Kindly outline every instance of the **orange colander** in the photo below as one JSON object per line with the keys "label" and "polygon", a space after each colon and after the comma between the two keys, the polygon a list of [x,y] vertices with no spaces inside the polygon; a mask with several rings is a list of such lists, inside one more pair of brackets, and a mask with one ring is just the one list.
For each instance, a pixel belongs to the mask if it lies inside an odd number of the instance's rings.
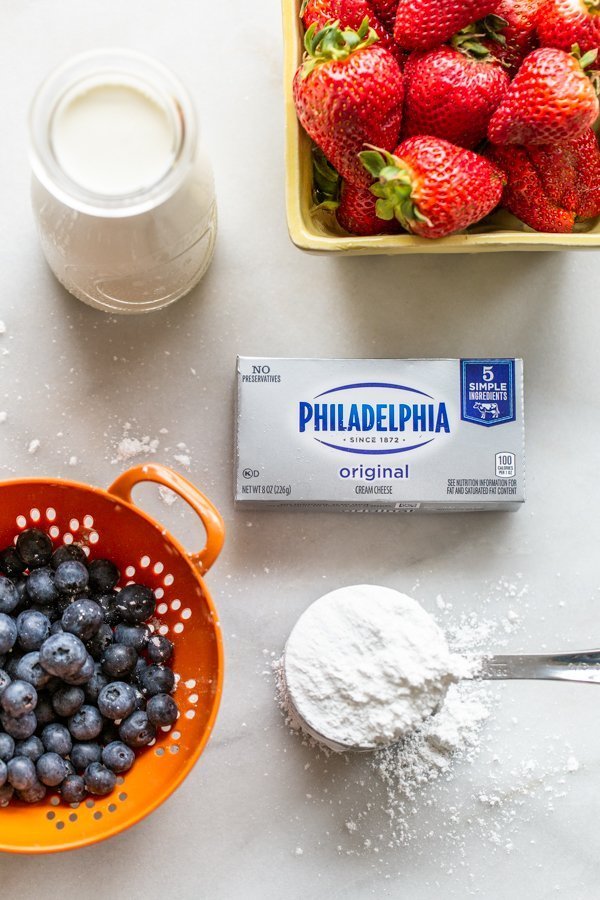
{"label": "orange colander", "polygon": [[[142,751],[131,771],[121,778],[111,796],[90,798],[76,806],[65,805],[50,790],[44,802],[32,806],[15,802],[0,810],[0,850],[24,853],[55,852],[89,845],[112,836],[133,825],[158,807],[180,784],[192,768],[208,740],[217,715],[223,679],[223,651],[217,612],[201,577],[215,561],[224,543],[224,527],[221,517],[210,501],[185,478],[164,466],[149,464],[128,469],[105,491],[80,483],[55,479],[25,479],[0,483],[0,547],[7,546],[18,532],[33,525],[48,531],[56,545],[76,541],[89,546],[92,554],[111,558],[122,572],[121,586],[134,579],[154,588],[158,601],[154,627],[175,642],[173,669],[179,677],[175,694],[181,716],[171,728],[159,730],[155,744]],[[136,484],[150,481],[166,486],[183,498],[202,520],[207,536],[205,548],[198,553],[189,553],[164,528],[132,503],[131,491]]]}

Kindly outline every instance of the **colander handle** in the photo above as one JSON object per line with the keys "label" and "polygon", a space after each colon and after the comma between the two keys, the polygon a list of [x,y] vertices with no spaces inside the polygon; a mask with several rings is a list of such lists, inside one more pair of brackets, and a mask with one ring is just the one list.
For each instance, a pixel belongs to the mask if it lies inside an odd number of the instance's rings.
{"label": "colander handle", "polygon": [[206,531],[207,538],[205,547],[199,552],[187,554],[193,565],[197,566],[201,574],[205,574],[216,560],[223,546],[225,535],[224,522],[218,511],[203,493],[184,477],[170,468],[157,464],[148,463],[130,468],[119,476],[108,489],[109,493],[128,503],[133,503],[132,490],[138,483],[153,482],[169,488],[185,500],[200,518]]}

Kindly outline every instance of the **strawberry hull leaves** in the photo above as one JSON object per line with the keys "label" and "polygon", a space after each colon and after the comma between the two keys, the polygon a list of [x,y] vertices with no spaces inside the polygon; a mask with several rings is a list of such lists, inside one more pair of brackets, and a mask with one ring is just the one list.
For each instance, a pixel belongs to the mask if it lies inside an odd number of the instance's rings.
{"label": "strawberry hull leaves", "polygon": [[294,99],[299,121],[343,179],[357,186],[368,187],[371,182],[358,157],[365,144],[373,143],[391,150],[397,142],[401,126],[404,88],[402,73],[394,56],[376,41],[376,36],[365,20],[358,32],[348,29],[342,31],[335,23],[318,31],[311,25],[305,36],[306,58],[294,77]]}
{"label": "strawberry hull leaves", "polygon": [[489,140],[496,144],[544,144],[572,140],[592,125],[598,116],[599,106],[594,86],[584,69],[594,61],[597,51],[591,52],[578,59],[577,47],[572,55],[557,49],[544,47],[535,50],[527,56],[508,89],[500,105],[490,120],[488,131]]}
{"label": "strawberry hull leaves", "polygon": [[377,215],[376,209],[377,199],[368,188],[358,188],[345,182],[342,186],[340,201],[336,213],[338,223],[348,232],[357,235],[366,236],[396,233],[400,231],[400,226],[396,219],[385,221]]}
{"label": "strawberry hull leaves", "polygon": [[482,156],[438,138],[427,136],[416,136],[403,141],[392,154],[375,147],[361,153],[361,162],[375,181],[370,190],[377,199],[376,210],[378,216],[387,221],[395,218],[408,232],[428,238],[438,238],[463,230],[489,214],[499,204],[505,179],[503,172]]}
{"label": "strawberry hull leaves", "polygon": [[395,53],[395,45],[391,35],[377,17],[371,5],[365,0],[304,0],[300,12],[302,20],[306,29],[313,25],[319,30],[334,22],[338,22],[342,29],[348,29],[359,30],[365,18],[369,19],[369,25],[377,35],[382,45]]}

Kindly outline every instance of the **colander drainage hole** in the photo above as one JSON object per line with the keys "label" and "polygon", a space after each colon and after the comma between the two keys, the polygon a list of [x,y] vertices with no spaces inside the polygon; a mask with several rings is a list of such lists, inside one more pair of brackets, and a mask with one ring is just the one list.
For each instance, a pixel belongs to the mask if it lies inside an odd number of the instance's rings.
{"label": "colander drainage hole", "polygon": [[119,800],[123,802],[126,800],[127,800],[128,795],[124,792],[123,792],[119,794]]}
{"label": "colander drainage hole", "polygon": [[102,817],[102,812],[98,811],[96,811],[95,813],[94,811],[93,818],[96,820],[100,820]]}
{"label": "colander drainage hole", "polygon": [[180,748],[179,745],[174,745],[170,747],[170,750],[171,754],[176,754],[178,753]]}
{"label": "colander drainage hole", "polygon": [[93,808],[95,804],[93,800],[89,799],[88,799],[85,804],[89,809]]}
{"label": "colander drainage hole", "polygon": [[165,752],[164,748],[160,747],[159,747],[155,750],[155,754],[158,758],[159,757],[163,756]]}
{"label": "colander drainage hole", "polygon": [[108,811],[112,813],[113,813],[117,810],[117,806],[114,804],[110,804],[108,807]]}
{"label": "colander drainage hole", "polygon": [[56,511],[54,508],[50,507],[46,509],[46,519],[51,522],[55,520],[56,516]]}
{"label": "colander drainage hole", "polygon": [[61,830],[64,829],[65,825],[65,822],[63,821],[57,821],[56,826],[57,830]]}
{"label": "colander drainage hole", "polygon": [[51,821],[52,820],[56,817],[56,813],[52,811],[50,811],[46,814],[46,818]]}
{"label": "colander drainage hole", "polygon": [[78,815],[75,813],[73,813],[69,815],[69,821],[74,822],[76,822],[78,819]]}

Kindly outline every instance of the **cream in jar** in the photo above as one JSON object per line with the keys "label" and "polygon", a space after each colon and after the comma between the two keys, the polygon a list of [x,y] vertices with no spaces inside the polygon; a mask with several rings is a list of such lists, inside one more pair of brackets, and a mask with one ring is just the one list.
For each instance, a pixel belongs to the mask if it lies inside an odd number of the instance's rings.
{"label": "cream in jar", "polygon": [[31,112],[32,198],[44,252],[54,274],[71,293],[92,306],[115,312],[142,312],[164,307],[189,291],[201,279],[212,257],[216,227],[216,212],[212,171],[205,154],[197,150],[195,116],[187,93],[169,71],[151,59],[135,53],[107,50],[78,56],[53,73],[37,93]]}

